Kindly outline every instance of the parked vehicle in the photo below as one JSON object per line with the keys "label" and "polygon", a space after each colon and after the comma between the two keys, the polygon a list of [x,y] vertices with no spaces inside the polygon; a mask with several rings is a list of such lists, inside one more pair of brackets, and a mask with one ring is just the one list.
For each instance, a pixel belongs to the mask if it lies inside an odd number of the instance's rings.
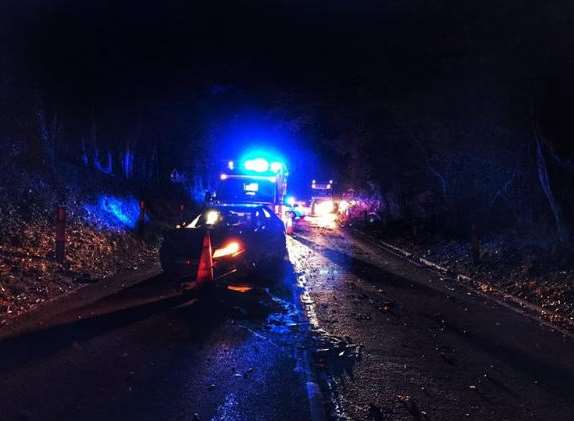
{"label": "parked vehicle", "polygon": [[266,205],[242,203],[239,204],[214,204],[207,207],[190,223],[179,227],[166,234],[160,250],[160,259],[163,270],[182,279],[187,283],[201,283],[210,282],[224,285],[238,281],[259,281],[282,267],[286,254],[286,241],[284,224]]}

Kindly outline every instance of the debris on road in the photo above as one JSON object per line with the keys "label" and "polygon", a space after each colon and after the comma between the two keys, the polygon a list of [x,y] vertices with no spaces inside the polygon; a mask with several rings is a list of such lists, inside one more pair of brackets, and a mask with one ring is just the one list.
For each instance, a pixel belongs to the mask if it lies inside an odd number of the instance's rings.
{"label": "debris on road", "polygon": [[356,361],[360,360],[362,351],[362,345],[353,343],[351,338],[343,338],[332,335],[321,329],[313,329],[313,335],[315,346],[314,358],[317,366],[338,373],[342,371],[346,371],[352,368]]}

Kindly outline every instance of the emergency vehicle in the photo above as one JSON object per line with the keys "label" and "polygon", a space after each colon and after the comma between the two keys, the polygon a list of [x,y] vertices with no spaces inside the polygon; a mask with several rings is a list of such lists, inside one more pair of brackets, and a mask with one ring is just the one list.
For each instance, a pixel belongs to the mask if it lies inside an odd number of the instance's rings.
{"label": "emergency vehicle", "polygon": [[286,244],[285,233],[289,233],[292,222],[283,205],[287,186],[287,168],[281,161],[271,161],[257,156],[237,162],[228,160],[219,176],[219,182],[214,195],[209,195],[206,205],[200,214],[189,224],[180,224],[175,229],[165,233],[160,252],[160,259],[163,270],[177,276],[183,280],[182,285],[184,289],[192,289],[202,284],[209,284],[231,288],[251,288],[251,286],[238,286],[237,281],[245,279],[259,279],[267,277],[282,268],[286,253]]}
{"label": "emergency vehicle", "polygon": [[312,180],[311,187],[311,216],[323,216],[331,214],[337,214],[337,204],[333,194],[333,180],[329,180],[328,182],[317,182],[316,180]]}
{"label": "emergency vehicle", "polygon": [[248,159],[237,161],[229,160],[219,177],[219,182],[213,200],[217,203],[248,203],[265,205],[273,210],[276,215],[285,223],[288,234],[292,225],[292,215],[287,210],[285,204],[285,198],[287,190],[287,182],[288,172],[286,166],[282,161],[274,160],[269,160],[263,157],[254,156]]}

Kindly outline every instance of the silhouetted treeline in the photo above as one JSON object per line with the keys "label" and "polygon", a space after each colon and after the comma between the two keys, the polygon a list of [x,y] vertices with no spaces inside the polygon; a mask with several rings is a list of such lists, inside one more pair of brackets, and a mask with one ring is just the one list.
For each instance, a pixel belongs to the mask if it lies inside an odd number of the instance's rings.
{"label": "silhouetted treeline", "polygon": [[[3,163],[44,170],[58,182],[58,162],[70,162],[159,191],[179,182],[195,200],[214,185],[220,160],[234,156],[246,141],[268,142],[301,167],[290,175],[295,183],[304,184],[318,174],[335,178],[340,189],[351,188],[382,199],[384,218],[418,221],[450,235],[467,236],[473,223],[483,232],[516,231],[551,238],[558,244],[569,244],[574,226],[574,163],[571,106],[574,95],[574,62],[570,61],[574,14],[571,2],[444,2],[382,3],[383,10],[350,4],[327,15],[299,11],[268,17],[255,6],[241,20],[215,13],[216,19],[181,19],[172,10],[122,7],[84,10],[82,5],[57,14],[47,5],[30,20],[16,20],[9,32],[0,31],[0,133],[4,146]],[[211,23],[224,19],[225,31],[212,31]],[[298,31],[288,32],[296,15]],[[182,2],[180,13],[185,14],[187,6]]]}

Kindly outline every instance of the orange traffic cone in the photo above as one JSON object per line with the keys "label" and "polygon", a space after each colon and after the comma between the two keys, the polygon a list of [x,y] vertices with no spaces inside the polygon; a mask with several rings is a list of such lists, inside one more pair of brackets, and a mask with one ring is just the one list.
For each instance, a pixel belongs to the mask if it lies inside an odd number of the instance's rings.
{"label": "orange traffic cone", "polygon": [[202,248],[198,268],[196,279],[197,283],[202,283],[206,281],[213,281],[214,278],[213,269],[212,250],[210,232],[206,230],[206,233],[203,239]]}

